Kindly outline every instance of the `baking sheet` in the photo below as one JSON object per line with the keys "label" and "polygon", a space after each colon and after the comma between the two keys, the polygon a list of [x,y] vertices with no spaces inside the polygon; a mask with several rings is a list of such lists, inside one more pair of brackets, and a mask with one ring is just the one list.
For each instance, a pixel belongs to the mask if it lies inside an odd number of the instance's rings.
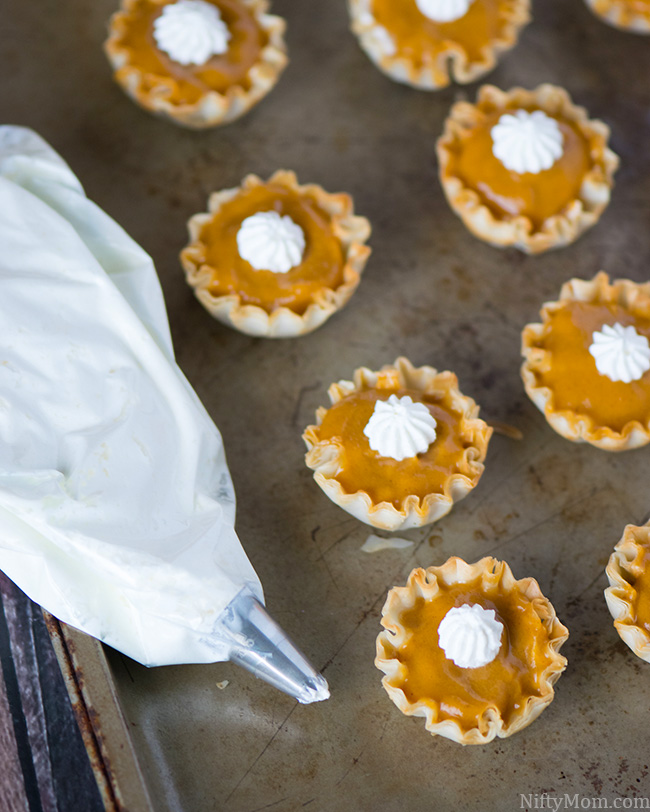
{"label": "baking sheet", "polygon": [[[113,83],[100,47],[114,0],[41,0],[37,3],[11,3],[0,30],[0,59],[9,69],[0,89],[3,120],[35,127],[67,159],[91,196],[154,256],[165,293],[178,361],[222,431],[238,499],[238,533],[265,586],[268,608],[327,677],[333,693],[329,702],[304,707],[229,664],[145,669],[108,650],[104,679],[97,678],[96,649],[78,649],[74,670],[84,689],[111,768],[112,787],[128,786],[135,794],[128,808],[179,812],[278,810],[470,810],[534,808],[542,794],[608,798],[650,796],[648,744],[649,666],[634,657],[618,638],[602,597],[605,563],[625,524],[645,522],[650,510],[647,483],[650,448],[615,456],[570,443],[555,435],[528,400],[519,379],[519,331],[571,275],[589,277],[600,269],[640,281],[649,278],[650,214],[650,40],[604,26],[578,1],[534,2],[535,21],[488,79],[503,88],[549,81],[565,85],[576,101],[613,126],[612,146],[622,159],[612,203],[598,226],[571,248],[534,258],[494,249],[474,239],[448,208],[435,175],[434,143],[453,100],[474,97],[476,85],[429,94],[393,84],[372,66],[348,31],[343,1],[276,0],[272,9],[287,18],[291,64],[271,95],[243,120],[222,130],[189,133],[141,112]],[[426,733],[421,720],[403,717],[384,693],[372,658],[386,589],[404,582],[412,567],[439,564],[454,553],[472,561],[488,553],[508,560],[517,577],[534,575],[572,634],[563,651],[570,661],[551,706],[526,730],[504,741],[467,749]],[[327,386],[362,364],[375,368],[400,356],[457,372],[462,390],[480,402],[483,417],[512,425],[523,431],[523,441],[493,437],[483,478],[475,491],[439,524],[403,534],[415,541],[414,548],[368,555],[359,551],[370,530],[326,500],[303,463],[302,431],[326,399]],[[248,171],[267,176],[280,167],[297,170],[299,180],[353,193],[357,211],[372,220],[372,253],[361,286],[345,310],[311,335],[296,340],[268,341],[242,336],[211,320],[187,289],[176,255],[186,241],[185,220],[204,208],[210,191],[236,185]]]}

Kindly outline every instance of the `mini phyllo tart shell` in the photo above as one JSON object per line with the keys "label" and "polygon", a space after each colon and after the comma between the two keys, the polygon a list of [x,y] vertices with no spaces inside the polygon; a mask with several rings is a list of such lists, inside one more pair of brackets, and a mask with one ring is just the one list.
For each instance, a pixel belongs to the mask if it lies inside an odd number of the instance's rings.
{"label": "mini phyllo tart shell", "polygon": [[620,29],[641,34],[650,34],[650,4],[637,0],[585,0],[591,10],[605,22]]}
{"label": "mini phyllo tart shell", "polygon": [[[606,318],[623,319],[634,324],[643,321],[645,334],[650,335],[650,283],[638,284],[628,280],[615,280],[610,284],[608,274],[600,271],[592,280],[573,279],[562,286],[559,300],[544,304],[541,311],[542,323],[527,324],[522,333],[522,354],[524,358],[521,373],[526,392],[554,430],[567,439],[576,442],[586,442],[607,451],[621,451],[640,447],[650,442],[650,372],[646,372],[640,380],[628,384],[610,381],[606,376],[597,374],[595,363],[584,346],[580,351],[584,359],[583,369],[578,369],[574,360],[562,364],[566,369],[563,379],[576,389],[568,401],[561,387],[549,387],[548,375],[553,374],[553,354],[546,346],[554,322],[573,308],[584,313],[578,316],[584,322],[588,317],[583,314],[591,307]],[[642,419],[615,415],[629,392],[636,409],[641,409]],[[591,410],[574,404],[587,394],[591,402]],[[568,348],[567,340],[553,340],[556,351]],[[598,406],[608,411],[602,415],[593,410]],[[589,365],[589,379],[582,380]]]}
{"label": "mini phyllo tart shell", "polygon": [[[133,100],[143,108],[188,128],[203,129],[230,123],[244,114],[271,91],[288,62],[284,37],[286,25],[283,18],[266,13],[270,4],[265,0],[208,0],[219,9],[243,18],[241,37],[250,36],[251,26],[257,26],[262,42],[250,65],[232,83],[220,77],[218,89],[211,86],[210,61],[204,66],[187,67],[176,63],[157,47],[151,32],[141,30],[143,17],[160,14],[157,7],[161,9],[174,0],[121,0],[121,9],[110,18],[108,37],[103,47],[114,72],[114,79]],[[131,44],[133,30],[138,30],[138,49]],[[143,47],[149,56],[143,60],[137,56]],[[197,68],[203,72],[197,76]]]}
{"label": "mini phyllo tart shell", "polygon": [[[484,462],[492,429],[478,417],[479,407],[473,400],[460,392],[456,375],[448,371],[440,372],[429,366],[415,367],[405,358],[400,358],[376,372],[362,366],[354,372],[352,381],[343,380],[330,386],[328,392],[332,406],[328,409],[321,407],[316,412],[317,424],[308,426],[303,435],[308,451],[305,458],[307,466],[313,470],[315,481],[332,501],[360,520],[377,528],[392,531],[421,526],[437,521],[450,511],[454,503],[465,497],[477,484],[484,470]],[[438,422],[438,435],[426,452],[399,461],[380,455],[371,448],[363,429],[377,400],[388,400],[391,394],[408,395],[427,406]]]}
{"label": "mini phyllo tart shell", "polygon": [[[479,89],[476,103],[460,102],[454,104],[445,122],[443,135],[436,141],[440,181],[450,206],[475,236],[497,247],[515,247],[526,253],[535,254],[569,244],[597,222],[610,199],[614,175],[620,160],[608,147],[609,129],[602,121],[589,119],[585,108],[574,105],[565,89],[544,83],[532,91],[518,87],[505,92],[489,84]],[[518,198],[528,183],[536,185],[525,213],[501,209],[497,201],[508,196],[496,188],[490,201],[486,193],[475,187],[487,184],[487,179],[481,177],[486,168],[486,160],[469,171],[477,177],[468,179],[460,174],[465,146],[475,133],[485,128],[504,113],[512,113],[518,110],[532,112],[540,110],[563,126],[576,144],[575,151],[584,167],[578,169],[578,176],[565,189],[566,167],[559,161],[560,168],[553,167],[536,175],[526,173],[518,176],[502,167],[498,168],[499,182],[523,184],[514,188],[513,195]],[[561,187],[566,199],[559,198],[559,208],[555,211],[553,198],[545,201],[543,210],[537,215],[536,206],[541,206],[540,198],[555,195],[553,187]],[[499,161],[491,154],[486,157],[492,172]]]}
{"label": "mini phyllo tart shell", "polygon": [[[559,620],[551,603],[542,593],[536,580],[530,577],[516,581],[507,563],[488,557],[470,565],[460,558],[452,557],[443,566],[413,569],[405,587],[394,587],[389,592],[381,614],[383,630],[377,637],[375,666],[384,673],[382,684],[392,700],[405,715],[425,717],[425,728],[433,735],[440,735],[462,744],[484,744],[498,737],[505,738],[524,728],[538,717],[554,698],[554,685],[568,663],[558,651],[568,637],[568,631]],[[468,603],[494,610],[496,619],[503,625],[500,648],[494,660],[477,668],[461,668],[446,656],[438,640],[438,625],[450,608]]]}
{"label": "mini phyllo tart shell", "polygon": [[605,591],[606,602],[614,621],[614,625],[622,640],[641,659],[650,662],[650,523],[640,527],[632,525],[626,526],[623,536],[614,549],[606,568],[606,572],[610,585]]}
{"label": "mini phyllo tart shell", "polygon": [[[428,47],[417,56],[411,43],[405,50],[400,48],[398,35],[378,19],[374,7],[376,0],[348,0],[352,31],[357,37],[361,47],[376,66],[393,80],[425,90],[434,90],[448,86],[451,82],[470,83],[494,68],[500,55],[516,45],[520,30],[530,21],[530,0],[497,0],[488,4],[495,8],[496,22],[492,26],[499,33],[491,37],[486,34],[484,42],[477,44],[478,31],[485,25],[486,0],[475,0],[464,19],[450,23],[435,23],[419,12],[414,0],[405,0],[411,7],[409,11],[412,24],[425,39],[427,26],[436,32]],[[472,46],[463,41],[462,27],[470,34]],[[408,18],[401,17],[400,24],[404,27]]]}
{"label": "mini phyllo tart shell", "polygon": [[[361,274],[371,250],[365,243],[371,231],[368,219],[354,214],[352,197],[345,193],[330,194],[317,184],[299,185],[294,172],[279,169],[265,182],[255,175],[248,175],[240,186],[213,193],[208,201],[208,212],[194,215],[188,222],[190,242],[179,255],[187,281],[204,307],[213,317],[235,329],[252,336],[275,338],[293,337],[312,332],[346,304],[360,283]],[[307,236],[306,251],[302,262],[286,274],[274,274],[269,271],[255,271],[236,254],[232,224],[240,223],[245,217],[275,206],[284,213],[288,207],[302,217]],[[228,256],[225,245],[212,245],[210,231],[222,216],[234,206],[240,206],[239,214],[230,216],[225,228],[230,246]],[[268,290],[276,291],[275,298],[255,299],[254,290],[237,290],[237,281],[223,282],[235,266],[240,267],[249,287]],[[330,278],[335,280],[331,285],[321,277],[321,270],[327,266],[327,256],[335,256],[337,265]],[[329,246],[331,250],[322,252],[314,263],[310,259],[317,245]],[[279,276],[286,277],[286,284],[279,293],[276,283]],[[291,290],[292,286],[297,292],[294,305]]]}

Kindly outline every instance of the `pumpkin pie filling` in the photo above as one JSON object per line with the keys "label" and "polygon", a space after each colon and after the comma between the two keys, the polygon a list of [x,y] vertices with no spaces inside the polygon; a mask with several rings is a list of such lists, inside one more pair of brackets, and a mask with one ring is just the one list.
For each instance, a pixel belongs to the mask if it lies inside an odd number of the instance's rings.
{"label": "pumpkin pie filling", "polygon": [[600,331],[605,324],[612,325],[617,322],[624,326],[633,325],[638,333],[650,338],[650,318],[634,314],[618,304],[566,301],[557,309],[547,314],[543,336],[538,346],[550,353],[550,363],[535,373],[540,386],[549,388],[553,393],[553,411],[572,411],[579,415],[588,415],[600,426],[606,426],[619,433],[629,421],[638,421],[645,425],[650,421],[650,371],[638,380],[627,383],[612,380],[598,372],[595,362],[589,351],[594,331]]}
{"label": "pumpkin pie filling", "polygon": [[[303,313],[322,289],[335,289],[343,283],[344,251],[340,241],[334,233],[329,216],[308,193],[298,193],[282,185],[269,183],[246,189],[229,201],[224,203],[203,226],[199,235],[204,251],[201,261],[213,270],[213,277],[208,289],[213,296],[239,295],[242,304],[256,305],[270,312],[280,307],[287,307],[299,314]],[[282,216],[287,215],[304,231],[306,244],[304,255],[301,263],[285,273],[276,273],[266,270],[257,270],[239,255],[236,237],[243,221],[255,212],[275,211]]]}
{"label": "pumpkin pie filling", "polygon": [[267,43],[268,38],[251,13],[239,0],[208,0],[217,6],[231,36],[226,53],[212,57],[203,65],[183,65],[173,60],[163,51],[157,47],[153,32],[154,22],[168,3],[151,0],[141,0],[127,13],[129,23],[119,41],[119,45],[128,51],[130,65],[143,71],[143,89],[148,90],[164,85],[168,87],[167,99],[174,104],[194,104],[207,93],[214,91],[225,93],[230,87],[238,85],[248,90],[251,86],[247,75],[252,66],[259,61],[260,53]]}
{"label": "pumpkin pie filling", "polygon": [[[407,669],[403,683],[394,682],[395,687],[401,688],[410,703],[423,702],[440,708],[437,720],[453,719],[465,730],[471,730],[488,709],[495,708],[506,725],[523,709],[528,698],[542,695],[541,676],[553,661],[549,653],[549,637],[531,601],[518,591],[506,590],[501,582],[486,585],[480,576],[472,581],[450,585],[438,582],[439,590],[433,599],[417,598],[413,606],[400,614],[400,623],[407,632],[407,640],[396,652],[396,657]],[[438,642],[438,628],[449,609],[464,604],[479,604],[485,609],[492,609],[504,627],[499,655],[491,662],[478,668],[462,668],[446,657]]]}
{"label": "pumpkin pie filling", "polygon": [[[329,408],[317,429],[318,439],[339,441],[342,451],[340,470],[335,477],[347,493],[366,492],[374,503],[390,502],[398,509],[406,497],[413,494],[422,499],[430,493],[444,493],[445,484],[452,474],[461,472],[460,464],[471,441],[460,436],[460,415],[455,412],[445,398],[409,389],[382,389],[361,390],[344,397]],[[387,400],[392,393],[400,397],[408,395],[416,402],[425,403],[436,420],[436,438],[426,452],[399,461],[381,456],[370,448],[368,440],[363,431],[372,414],[377,400]]]}
{"label": "pumpkin pie filling", "polygon": [[479,193],[483,203],[496,215],[509,217],[524,216],[530,219],[535,229],[539,229],[548,218],[561,213],[569,203],[579,197],[584,178],[591,168],[590,146],[585,137],[573,123],[560,119],[556,119],[563,136],[563,154],[550,169],[544,170],[536,174],[530,173],[519,174],[506,168],[493,153],[492,129],[505,111],[486,114],[481,124],[465,134],[453,153],[450,174],[458,176],[465,185]]}
{"label": "pumpkin pie filling", "polygon": [[417,65],[422,65],[432,60],[451,43],[459,43],[471,61],[478,61],[485,56],[484,50],[495,40],[500,38],[507,21],[505,13],[512,5],[511,0],[474,0],[464,17],[447,23],[435,22],[420,12],[414,0],[373,0],[372,11],[376,22],[390,33],[399,54]]}

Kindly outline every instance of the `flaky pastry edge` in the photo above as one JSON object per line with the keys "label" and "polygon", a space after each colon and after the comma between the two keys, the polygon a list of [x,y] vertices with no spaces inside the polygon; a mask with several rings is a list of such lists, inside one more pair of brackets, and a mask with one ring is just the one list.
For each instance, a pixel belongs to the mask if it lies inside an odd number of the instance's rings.
{"label": "flaky pastry edge", "polygon": [[616,303],[629,310],[640,304],[650,311],[650,283],[639,284],[625,279],[616,280],[610,284],[608,274],[601,270],[592,280],[571,279],[562,286],[559,299],[544,304],[541,310],[542,323],[532,323],[525,326],[522,332],[522,354],[525,359],[521,368],[521,374],[526,392],[554,430],[566,439],[576,442],[586,442],[607,451],[622,451],[640,447],[650,442],[650,419],[645,427],[638,421],[629,421],[619,433],[606,426],[599,426],[589,415],[579,415],[571,410],[555,410],[553,390],[537,384],[536,372],[543,370],[550,360],[550,353],[538,346],[545,336],[545,328],[551,314],[560,308],[565,301]]}
{"label": "flaky pastry edge", "polygon": [[650,34],[650,9],[643,11],[634,11],[629,8],[626,3],[619,0],[584,0],[593,13],[607,23],[622,30],[640,34]]}
{"label": "flaky pastry edge", "polygon": [[[240,186],[213,193],[208,200],[208,212],[194,215],[188,222],[190,242],[181,252],[180,258],[188,283],[201,303],[213,317],[239,331],[252,336],[275,338],[295,337],[313,331],[347,303],[359,285],[362,273],[371,250],[365,243],[371,232],[370,222],[364,217],[355,215],[351,196],[345,193],[328,193],[318,184],[299,185],[294,171],[278,170],[266,182],[252,174],[245,177]],[[343,281],[336,289],[324,287],[315,293],[314,298],[302,315],[285,306],[279,307],[269,312],[260,306],[242,303],[240,295],[213,295],[209,288],[217,271],[203,261],[205,247],[200,238],[203,226],[210,221],[223,205],[243,192],[260,185],[277,184],[298,193],[314,198],[318,206],[329,216],[333,233],[342,245],[344,254]]]}
{"label": "flaky pastry edge", "polygon": [[[570,244],[597,222],[610,200],[614,174],[619,164],[619,158],[607,145],[610,132],[609,127],[600,120],[589,119],[585,108],[574,105],[565,89],[549,84],[542,84],[532,91],[517,87],[505,92],[492,85],[484,85],[479,89],[476,103],[460,102],[453,105],[436,145],[440,181],[450,206],[475,236],[497,247],[515,247],[526,253],[535,254]],[[534,231],[530,219],[522,215],[508,218],[494,214],[482,200],[478,192],[452,173],[453,155],[457,152],[465,134],[481,124],[485,115],[519,108],[540,109],[552,116],[558,116],[576,125],[589,144],[593,166],[585,176],[578,198],[568,204],[563,211],[546,219],[538,231]]]}
{"label": "flaky pastry edge", "polygon": [[357,37],[361,47],[373,63],[393,80],[425,90],[435,90],[448,86],[453,80],[459,83],[469,83],[493,69],[501,53],[511,49],[516,45],[520,30],[531,20],[530,0],[510,0],[510,6],[507,10],[504,28],[501,37],[485,44],[479,60],[471,62],[462,44],[449,40],[434,59],[421,67],[416,66],[412,61],[396,53],[390,32],[376,21],[372,12],[372,0],[348,0],[352,31]]}
{"label": "flaky pastry edge", "polygon": [[[283,18],[265,13],[269,6],[267,0],[241,0],[267,35],[268,42],[261,52],[259,61],[252,65],[247,74],[249,89],[235,83],[224,93],[212,90],[193,103],[174,104],[168,100],[169,90],[176,82],[172,76],[156,76],[156,82],[148,89],[144,81],[145,73],[129,62],[129,50],[121,45],[120,41],[129,24],[129,14],[140,4],[140,0],[121,0],[121,8],[109,20],[109,35],[104,44],[104,50],[114,71],[114,78],[128,96],[145,109],[168,118],[178,124],[193,129],[203,129],[230,123],[244,114],[271,91],[288,62],[284,37],[286,24]],[[152,0],[162,5],[166,4],[164,0]],[[150,81],[154,74],[145,74]]]}
{"label": "flaky pastry edge", "polygon": [[353,392],[371,388],[394,389],[409,388],[429,394],[437,394],[450,400],[453,409],[460,415],[461,434],[469,438],[471,443],[465,450],[461,463],[464,473],[452,474],[446,482],[443,493],[428,494],[422,500],[414,494],[405,497],[399,509],[389,502],[374,502],[368,493],[362,490],[352,493],[346,492],[336,478],[343,446],[338,439],[320,440],[318,429],[327,411],[323,406],[316,411],[316,424],[308,426],[302,436],[308,449],[304,462],[314,471],[314,480],[332,501],[360,520],[374,527],[389,531],[395,531],[424,525],[437,521],[450,511],[454,503],[465,497],[477,484],[484,470],[483,463],[493,429],[478,417],[479,407],[474,400],[460,392],[456,375],[450,371],[439,372],[431,366],[414,367],[408,359],[399,356],[393,365],[387,365],[377,372],[362,366],[353,372],[353,381],[342,380],[331,385],[327,391],[332,405]]}
{"label": "flaky pastry edge", "polygon": [[[542,593],[536,580],[532,577],[516,580],[508,564],[488,556],[471,565],[457,557],[451,557],[442,566],[414,569],[410,574],[405,587],[393,587],[389,592],[382,611],[381,624],[385,629],[377,636],[375,666],[384,673],[382,685],[398,708],[407,716],[420,716],[425,718],[425,728],[433,735],[440,735],[464,745],[488,743],[496,737],[505,738],[523,729],[538,717],[554,698],[554,684],[566,667],[567,659],[558,652],[570,633],[557,617],[553,605]],[[415,604],[416,599],[434,600],[439,590],[438,582],[448,585],[473,581],[480,577],[483,586],[502,583],[508,592],[517,591],[530,601],[548,635],[547,652],[551,660],[540,676],[540,696],[528,696],[520,709],[513,712],[510,722],[507,726],[495,705],[487,709],[477,721],[477,727],[464,731],[458,722],[452,719],[437,721],[441,705],[434,700],[410,702],[400,686],[407,677],[408,668],[397,659],[396,653],[407,640],[407,631],[401,623],[401,614]]]}
{"label": "flaky pastry edge", "polygon": [[634,605],[637,593],[631,580],[635,581],[641,574],[641,568],[636,563],[646,550],[650,549],[650,523],[642,526],[627,525],[622,537],[616,545],[605,570],[610,585],[604,592],[607,605],[614,620],[614,626],[624,643],[633,651],[635,655],[645,661],[650,663],[650,634],[636,623]]}

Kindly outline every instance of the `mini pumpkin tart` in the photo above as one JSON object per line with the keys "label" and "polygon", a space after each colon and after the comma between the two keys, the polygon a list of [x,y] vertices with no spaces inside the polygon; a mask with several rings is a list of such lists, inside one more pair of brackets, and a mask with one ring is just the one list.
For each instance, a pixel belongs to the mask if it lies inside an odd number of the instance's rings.
{"label": "mini pumpkin tart", "polygon": [[422,89],[431,90],[447,86],[452,79],[461,83],[470,82],[494,68],[500,54],[516,45],[520,29],[530,20],[530,0],[396,0],[349,0],[352,29],[369,58],[392,79]]}
{"label": "mini pumpkin tart", "polygon": [[272,338],[297,336],[314,330],[348,302],[358,285],[371,249],[365,243],[370,234],[370,224],[366,218],[354,215],[352,198],[344,193],[328,194],[318,185],[299,185],[293,172],[278,170],[266,183],[254,175],[247,176],[239,187],[213,193],[209,200],[208,213],[195,215],[188,222],[190,241],[180,256],[187,280],[201,303],[215,318],[244,333]]}
{"label": "mini pumpkin tart", "polygon": [[489,85],[480,88],[476,104],[460,102],[453,106],[437,145],[440,181],[450,205],[474,235],[498,247],[514,246],[530,255],[569,244],[596,223],[609,201],[618,158],[607,146],[609,129],[603,122],[588,119],[585,109],[574,105],[564,89],[546,84],[532,91],[516,88],[506,92]]}
{"label": "mini pumpkin tart", "polygon": [[429,366],[415,367],[405,358],[400,358],[376,372],[363,367],[354,372],[353,381],[341,381],[331,385],[328,392],[332,405],[329,409],[319,408],[316,413],[317,424],[308,426],[303,435],[307,446],[306,463],[314,472],[314,479],[330,499],[360,520],[375,527],[391,531],[424,525],[438,520],[450,511],[454,503],[467,495],[480,479],[492,429],[478,417],[479,408],[473,400],[459,392],[457,377],[452,372],[440,372]]}
{"label": "mini pumpkin tart", "polygon": [[147,110],[167,117],[179,124],[193,128],[207,128],[231,122],[246,112],[272,89],[287,63],[286,50],[283,38],[285,23],[281,18],[266,13],[268,6],[266,0],[122,0],[121,10],[111,17],[105,51],[114,70],[114,78],[134,101]]}
{"label": "mini pumpkin tart", "polygon": [[616,546],[609,560],[606,571],[610,586],[605,591],[605,598],[616,629],[621,638],[637,656],[650,663],[650,523],[640,527],[632,525],[626,526],[623,536]]}
{"label": "mini pumpkin tart", "polygon": [[644,34],[650,34],[650,0],[586,0],[587,4],[595,14],[611,25],[632,32]]}
{"label": "mini pumpkin tart", "polygon": [[558,619],[551,603],[541,592],[535,578],[516,580],[507,564],[487,556],[473,565],[453,556],[443,566],[412,570],[405,587],[391,588],[382,611],[383,630],[377,638],[375,665],[384,673],[382,684],[392,700],[405,715],[425,717],[425,728],[433,735],[440,735],[462,744],[480,744],[512,735],[532,722],[554,698],[554,685],[566,666],[566,660],[558,651],[568,637],[568,631]]}
{"label": "mini pumpkin tart", "polygon": [[558,301],[546,303],[541,310],[542,322],[525,326],[522,335],[522,353],[525,359],[521,371],[526,392],[554,429],[565,438],[578,442],[587,442],[610,452],[640,447],[650,440],[650,283],[638,284],[628,280],[617,280],[610,284],[607,274],[601,271],[591,280],[573,279],[563,285]]}

